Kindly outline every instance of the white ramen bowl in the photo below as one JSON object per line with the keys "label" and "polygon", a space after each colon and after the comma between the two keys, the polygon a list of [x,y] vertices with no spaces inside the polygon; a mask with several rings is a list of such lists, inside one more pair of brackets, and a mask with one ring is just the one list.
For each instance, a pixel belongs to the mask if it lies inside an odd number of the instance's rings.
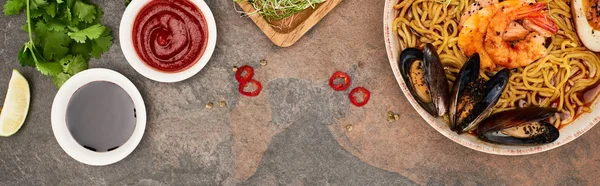
{"label": "white ramen bowl", "polygon": [[144,76],[155,81],[171,83],[172,82],[177,82],[185,80],[200,72],[209,61],[215,49],[217,37],[217,32],[216,25],[213,14],[207,4],[202,0],[188,0],[197,6],[205,18],[208,32],[208,39],[206,45],[207,45],[204,52],[200,58],[196,63],[184,70],[179,72],[162,72],[151,67],[144,63],[135,50],[132,38],[133,32],[132,32],[135,20],[141,9],[150,1],[148,0],[134,0],[128,5],[122,17],[119,30],[119,38],[122,51],[130,65],[139,73]]}
{"label": "white ramen bowl", "polygon": [[467,134],[459,135],[455,132],[450,130],[446,123],[440,118],[433,117],[419,105],[409,91],[406,84],[401,76],[398,64],[399,57],[401,53],[397,33],[393,33],[392,28],[392,23],[398,12],[393,7],[399,0],[385,0],[384,16],[383,21],[385,43],[389,61],[396,79],[402,91],[410,103],[426,122],[430,124],[437,131],[451,140],[466,147],[479,151],[492,154],[503,155],[525,155],[538,153],[553,149],[570,142],[582,135],[600,121],[600,106],[597,101],[592,104],[592,113],[585,114],[579,117],[572,123],[560,129],[560,137],[552,143],[542,145],[530,146],[513,146],[493,144],[479,140],[476,136]]}
{"label": "white ramen bowl", "polygon": [[[59,90],[53,102],[51,113],[52,130],[56,139],[60,146],[69,156],[82,163],[90,165],[99,166],[108,165],[120,161],[129,155],[137,146],[141,141],[146,125],[146,110],[144,102],[141,95],[135,85],[124,76],[117,72],[106,69],[90,69],[81,72],[70,78]],[[71,98],[76,91],[83,86],[89,83],[98,81],[111,82],[121,87],[131,98],[136,109],[137,120],[133,132],[128,140],[122,145],[114,150],[106,152],[95,152],[85,148],[77,142],[71,134],[66,123],[66,115],[68,104]]]}

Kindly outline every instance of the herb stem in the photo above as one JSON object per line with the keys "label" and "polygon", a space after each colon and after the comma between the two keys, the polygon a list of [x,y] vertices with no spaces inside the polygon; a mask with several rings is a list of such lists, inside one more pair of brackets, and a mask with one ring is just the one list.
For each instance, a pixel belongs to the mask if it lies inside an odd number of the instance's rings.
{"label": "herb stem", "polygon": [[26,0],[26,9],[27,17],[28,31],[30,42],[32,42],[33,43],[31,27],[30,12],[30,4],[29,0]]}
{"label": "herb stem", "polygon": [[[30,41],[25,45],[29,45],[28,47],[32,54],[32,56],[35,62],[38,63],[38,61],[34,51],[35,49],[35,45],[33,39],[31,26],[30,9],[30,0],[26,0],[26,11],[27,15],[28,33]],[[24,52],[26,52],[25,50]]]}

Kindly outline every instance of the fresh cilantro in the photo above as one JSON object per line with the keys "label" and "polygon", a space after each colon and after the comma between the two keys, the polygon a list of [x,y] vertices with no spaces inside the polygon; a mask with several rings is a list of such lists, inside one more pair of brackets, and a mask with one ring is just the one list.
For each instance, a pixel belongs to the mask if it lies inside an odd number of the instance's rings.
{"label": "fresh cilantro", "polygon": [[88,69],[88,64],[85,59],[81,55],[77,55],[73,56],[72,55],[68,55],[62,59],[57,63],[61,68],[58,72],[57,74],[52,76],[53,84],[58,87],[62,86],[69,78],[78,73],[84,70]]}
{"label": "fresh cilantro", "polygon": [[5,15],[15,15],[19,13],[25,6],[25,0],[8,0],[4,6],[4,7],[3,11]]}
{"label": "fresh cilantro", "polygon": [[90,53],[91,49],[93,54],[94,52],[91,48],[90,43],[80,43],[74,42],[71,46],[70,50],[70,54],[75,55],[80,55],[84,57],[87,62],[90,58]]}
{"label": "fresh cilantro", "polygon": [[69,7],[73,7],[76,0],[66,0],[66,5]]}
{"label": "fresh cilantro", "polygon": [[65,73],[61,73],[56,76],[53,76],[52,79],[53,83],[56,87],[60,87],[72,76],[70,75]]}
{"label": "fresh cilantro", "polygon": [[107,28],[104,32],[98,39],[92,40],[91,45],[91,53],[92,57],[96,58],[100,57],[102,53],[106,52],[109,50],[113,43],[113,38],[111,34],[111,30]]}
{"label": "fresh cilantro", "polygon": [[[46,6],[48,5],[48,2],[45,0],[29,0],[31,5],[29,6],[33,9],[37,9],[36,10]],[[24,0],[26,1],[28,0]]]}
{"label": "fresh cilantro", "polygon": [[92,24],[96,24],[100,23],[103,17],[104,13],[104,11],[100,8],[96,6],[96,19],[93,23],[92,21]]}
{"label": "fresh cilantro", "polygon": [[61,73],[62,69],[61,65],[59,63],[55,62],[36,62],[36,66],[38,70],[39,71],[44,75],[51,76],[55,76]]}
{"label": "fresh cilantro", "polygon": [[35,61],[33,58],[32,53],[33,52],[27,51],[30,49],[26,46],[22,46],[24,47],[19,51],[18,55],[18,59],[20,62],[22,66],[27,66],[34,67],[36,66]]}
{"label": "fresh cilantro", "polygon": [[42,37],[40,36],[45,35],[48,30],[46,23],[43,21],[39,21],[34,24],[34,30],[37,35],[35,36]]}
{"label": "fresh cilantro", "polygon": [[75,3],[73,10],[73,12],[79,19],[79,21],[82,21],[88,23],[92,23],[96,17],[96,7],[92,5],[90,5],[80,1],[81,0],[77,0]]}
{"label": "fresh cilantro", "polygon": [[30,13],[30,16],[28,17],[35,18],[39,18],[43,16],[45,12],[45,10],[35,9],[29,9]]}
{"label": "fresh cilantro", "polygon": [[49,6],[45,7],[46,12],[50,17],[54,18],[56,16],[57,10],[57,4],[55,2],[51,2]]}
{"label": "fresh cilantro", "polygon": [[66,26],[60,22],[58,21],[53,20],[53,21],[48,22],[46,26],[47,30],[50,31],[64,31],[66,30]]}
{"label": "fresh cilantro", "polygon": [[3,11],[5,15],[15,15],[24,9],[28,23],[20,28],[29,34],[29,39],[20,50],[18,54],[18,60],[22,66],[27,66],[34,67],[44,75],[52,77],[53,84],[59,88],[72,76],[88,68],[88,62],[91,57],[98,58],[105,52],[109,50],[113,43],[113,39],[110,28],[103,25],[100,22],[103,15],[103,11],[95,5],[91,4],[86,0],[8,0],[3,7]]}
{"label": "fresh cilantro", "polygon": [[71,22],[72,20],[72,13],[70,8],[68,7],[67,6],[64,10],[64,14],[63,15],[62,20],[65,21]]}
{"label": "fresh cilantro", "polygon": [[86,38],[88,38],[91,40],[93,40],[99,38],[104,31],[105,29],[105,27],[99,24],[98,24],[91,26],[82,30],[81,30],[74,32],[69,32],[68,35],[74,40],[80,43],[84,43],[86,42]]}
{"label": "fresh cilantro", "polygon": [[125,5],[127,6],[131,1],[132,0],[125,0]]}
{"label": "fresh cilantro", "polygon": [[58,63],[62,65],[62,72],[65,73],[72,75],[76,74],[88,68],[88,64],[85,60],[81,55],[73,56],[69,55],[64,58]]}
{"label": "fresh cilantro", "polygon": [[69,37],[65,31],[48,31],[45,36],[45,37],[42,38],[41,42],[43,49],[43,56],[48,60],[52,60],[52,61],[60,59],[65,56],[68,52],[69,50],[68,46],[72,41]]}

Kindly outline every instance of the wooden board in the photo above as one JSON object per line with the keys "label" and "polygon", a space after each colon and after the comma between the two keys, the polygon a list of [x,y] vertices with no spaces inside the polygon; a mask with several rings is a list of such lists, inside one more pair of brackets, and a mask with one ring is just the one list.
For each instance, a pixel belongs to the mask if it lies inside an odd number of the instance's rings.
{"label": "wooden board", "polygon": [[[336,6],[343,0],[328,0],[319,4],[314,8],[309,8],[303,11],[285,19],[276,21],[268,22],[265,18],[258,14],[248,15],[256,24],[275,45],[282,47],[288,47],[292,45],[297,41],[309,30],[315,25]],[[245,12],[249,13],[255,11],[254,7],[245,1],[243,2],[238,2],[238,4]]]}

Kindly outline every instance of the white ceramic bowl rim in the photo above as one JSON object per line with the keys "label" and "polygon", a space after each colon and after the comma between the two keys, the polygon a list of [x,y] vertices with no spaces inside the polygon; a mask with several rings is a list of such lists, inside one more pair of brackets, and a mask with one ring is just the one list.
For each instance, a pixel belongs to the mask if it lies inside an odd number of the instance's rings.
{"label": "white ceramic bowl rim", "polygon": [[187,69],[180,72],[173,73],[163,72],[157,70],[145,64],[137,54],[133,45],[132,38],[132,32],[135,19],[137,17],[138,13],[149,1],[139,0],[131,2],[127,7],[122,17],[120,25],[119,36],[122,51],[130,65],[139,73],[148,78],[160,82],[178,82],[189,78],[201,71],[210,59],[216,46],[217,34],[216,24],[212,13],[209,7],[203,0],[189,0],[197,6],[204,16],[208,29],[208,38],[207,45],[204,52],[198,61],[193,65]]}
{"label": "white ceramic bowl rim", "polygon": [[393,7],[399,0],[386,0],[385,5],[383,22],[385,43],[389,61],[396,79],[402,91],[407,99],[424,120],[440,133],[453,141],[471,149],[487,153],[501,155],[525,155],[539,153],[553,149],[570,142],[582,135],[594,126],[600,121],[600,105],[597,101],[591,105],[593,112],[578,117],[574,122],[560,129],[560,136],[555,142],[548,144],[533,146],[514,146],[500,145],[484,142],[472,135],[459,135],[449,129],[449,128],[442,119],[433,117],[418,105],[416,101],[411,95],[404,81],[401,76],[399,68],[397,64],[400,52],[397,34],[392,32],[392,22],[397,14],[397,12]]}
{"label": "white ceramic bowl rim", "polygon": [[[111,164],[119,161],[123,159],[131,153],[141,141],[146,125],[146,110],[144,102],[141,95],[135,85],[124,76],[114,71],[106,69],[90,69],[81,72],[70,78],[61,88],[58,92],[53,102],[51,114],[52,129],[55,137],[60,146],[69,156],[82,163],[90,165],[99,166]],[[76,91],[82,86],[94,81],[105,81],[117,84],[127,92],[131,98],[137,111],[137,121],[133,132],[130,138],[120,147],[114,150],[107,152],[96,152],[88,150],[75,141],[66,124],[66,112],[69,100]]]}

